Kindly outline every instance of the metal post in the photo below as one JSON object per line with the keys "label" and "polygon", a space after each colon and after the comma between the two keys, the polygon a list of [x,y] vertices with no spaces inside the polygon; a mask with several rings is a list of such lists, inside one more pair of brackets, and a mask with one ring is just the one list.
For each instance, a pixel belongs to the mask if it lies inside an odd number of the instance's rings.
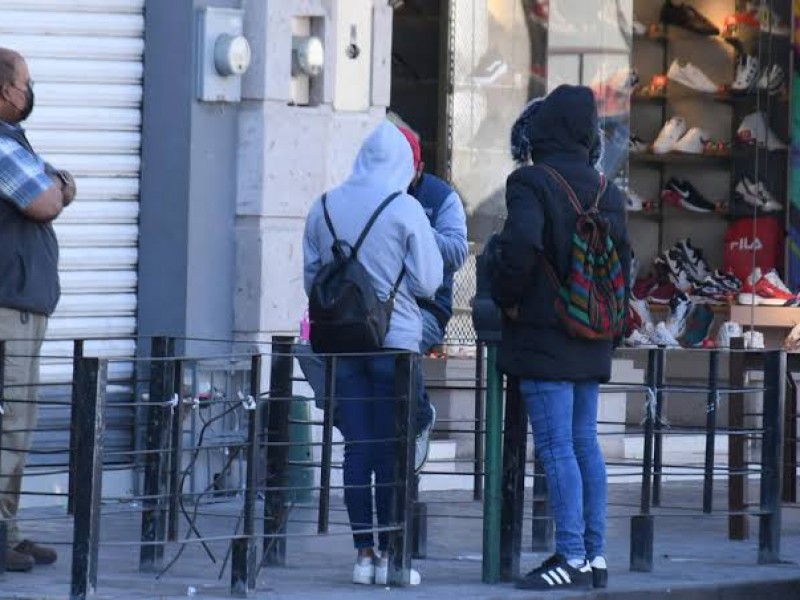
{"label": "metal post", "polygon": [[397,399],[395,432],[398,440],[396,445],[395,478],[396,484],[392,506],[392,515],[391,522],[400,529],[389,533],[388,550],[389,555],[388,576],[388,585],[401,586],[410,586],[410,579],[412,555],[412,521],[410,509],[413,505],[415,478],[413,466],[415,452],[417,392],[416,369],[421,367],[416,357],[406,354],[401,354],[396,357],[395,394]]}
{"label": "metal post", "polygon": [[73,375],[71,389],[71,407],[70,411],[69,472],[68,490],[67,511],[67,515],[74,515],[74,507],[75,491],[77,483],[76,468],[75,462],[76,458],[75,450],[77,442],[77,412],[75,408],[78,393],[77,376],[78,362],[84,355],[84,340],[74,340],[73,345]]}
{"label": "metal post", "polygon": [[519,378],[507,378],[506,401],[502,465],[503,490],[501,520],[501,580],[511,581],[518,576],[520,569],[521,546],[524,505],[524,488],[527,428],[526,410],[521,395]]}
{"label": "metal post", "polygon": [[166,412],[173,386],[171,380],[175,369],[165,359],[169,355],[170,341],[163,337],[157,337],[152,340],[151,356],[153,360],[150,376],[148,419],[146,431],[146,450],[144,482],[144,496],[142,517],[140,559],[139,567],[141,572],[151,572],[160,570],[163,561],[164,547],[162,543],[166,538],[166,513],[163,495],[167,482],[164,453],[166,438]]}
{"label": "metal post", "polygon": [[419,485],[420,477],[414,474],[413,504],[412,543],[412,558],[417,559],[423,559],[427,558],[428,520],[428,516],[427,503],[419,501]]}
{"label": "metal post", "polygon": [[661,432],[663,427],[664,394],[663,389],[666,376],[666,351],[661,348],[658,354],[656,385],[655,389],[656,393],[655,416],[654,423],[653,470],[652,474],[653,480],[652,505],[656,507],[661,506],[661,497],[663,462],[663,436]]}
{"label": "metal post", "polygon": [[[0,339],[0,408],[5,409],[4,397],[5,373],[6,351],[6,342]],[[7,524],[3,519],[0,523],[0,548],[7,548]],[[3,426],[3,411],[0,409],[0,447],[7,447],[2,438]],[[0,552],[0,576],[5,572],[5,552]],[[0,451],[0,457],[3,455]]]}
{"label": "metal post", "polygon": [[[740,433],[745,426],[745,397],[743,392],[730,393],[728,400],[728,426],[730,431],[728,438],[729,472],[728,481],[728,510],[731,514],[728,518],[728,536],[730,540],[745,540],[749,538],[749,520],[745,512],[748,504],[747,481],[747,438]],[[742,337],[731,339],[731,351],[729,361],[729,380],[732,389],[743,389],[745,382],[745,363],[744,342]]]}
{"label": "metal post", "polygon": [[[242,557],[241,548],[232,556],[232,595],[240,589],[238,582],[243,574],[247,591],[255,591],[256,585],[257,546],[255,535],[255,517],[259,467],[259,428],[261,404],[259,398],[261,363],[261,355],[254,355],[251,359],[251,394],[254,404],[250,404],[250,408],[247,412],[246,482],[243,517],[243,537],[246,543],[246,551]],[[238,556],[239,561],[244,560],[244,564],[235,562]]]}
{"label": "metal post", "polygon": [[552,552],[555,544],[555,529],[548,496],[548,489],[543,464],[537,454],[534,458],[532,517],[532,552]]}
{"label": "metal post", "polygon": [[484,465],[484,495],[482,577],[483,583],[497,583],[500,579],[500,541],[502,492],[502,457],[503,441],[502,437],[503,421],[503,378],[497,367],[497,347],[491,344],[487,349],[487,363],[486,380],[487,384],[486,403],[485,443],[486,453]]}
{"label": "metal post", "polygon": [[786,363],[786,353],[782,351],[774,351],[765,354],[764,374],[765,388],[763,406],[763,427],[760,494],[759,540],[758,563],[763,564],[780,562],[782,462],[783,456],[783,422],[785,395]]}
{"label": "metal post", "polygon": [[323,430],[321,456],[320,487],[320,494],[318,516],[318,534],[327,534],[329,527],[330,489],[332,453],[332,439],[333,421],[336,402],[336,387],[335,383],[336,357],[332,356],[325,356],[325,389]]}
{"label": "metal post", "polygon": [[180,486],[182,472],[183,436],[182,402],[183,394],[183,360],[174,360],[173,390],[174,396],[177,400],[177,405],[172,408],[171,428],[169,485],[170,494],[169,501],[169,514],[167,540],[171,541],[177,541],[179,533],[179,502],[183,491]]}
{"label": "metal post", "polygon": [[703,512],[711,515],[713,508],[713,482],[715,463],[715,442],[717,427],[717,418],[719,401],[718,380],[719,353],[713,349],[709,354],[709,366],[708,385],[706,435],[703,498]]}
{"label": "metal post", "polygon": [[77,422],[76,469],[81,485],[76,487],[70,600],[82,600],[94,594],[96,588],[99,547],[100,507],[102,488],[104,434],[104,414],[107,372],[107,362],[96,358],[80,358],[78,365],[78,393],[76,398]]}
{"label": "metal post", "polygon": [[231,568],[231,585],[230,594],[234,597],[248,597],[250,588],[249,589],[250,574],[248,571],[249,549],[249,538],[246,536],[240,536],[232,539]]}
{"label": "metal post", "polygon": [[484,373],[485,343],[478,341],[476,348],[476,381],[474,415],[475,421],[474,446],[474,468],[473,499],[480,502],[483,498],[483,477],[482,473],[484,457],[484,438],[483,434],[484,408],[484,386],[485,382]]}
{"label": "metal post", "polygon": [[664,350],[649,350],[646,378],[648,389],[645,414],[644,449],[640,505],[640,514],[631,517],[630,564],[630,571],[651,572],[653,564],[654,519],[650,513],[651,501],[653,454],[653,444],[655,409],[655,391],[659,377],[658,372],[661,359],[660,355]]}
{"label": "metal post", "polygon": [[263,564],[285,567],[287,561],[286,530],[286,489],[288,480],[289,456],[289,425],[292,397],[293,355],[292,357],[293,338],[285,336],[274,336],[271,343],[270,393],[267,405],[266,454],[266,490],[264,506],[264,517]]}

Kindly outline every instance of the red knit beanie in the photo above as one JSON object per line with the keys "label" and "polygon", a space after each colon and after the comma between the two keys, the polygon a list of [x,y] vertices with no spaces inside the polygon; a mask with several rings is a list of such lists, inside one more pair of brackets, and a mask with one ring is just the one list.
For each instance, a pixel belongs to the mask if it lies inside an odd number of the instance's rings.
{"label": "red knit beanie", "polygon": [[403,127],[398,127],[408,141],[412,150],[414,166],[415,171],[417,171],[422,161],[421,150],[419,139],[414,132],[407,128]]}

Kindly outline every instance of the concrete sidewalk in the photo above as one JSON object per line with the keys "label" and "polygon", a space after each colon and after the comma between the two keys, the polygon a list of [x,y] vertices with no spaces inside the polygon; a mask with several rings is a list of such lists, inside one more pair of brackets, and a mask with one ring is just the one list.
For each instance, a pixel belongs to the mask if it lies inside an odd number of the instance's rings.
{"label": "concrete sidewalk", "polygon": [[[481,583],[482,507],[466,492],[437,492],[423,495],[429,503],[429,559],[414,562],[424,578],[421,587],[402,589],[356,586],[349,583],[354,554],[341,499],[333,501],[331,536],[316,537],[316,508],[295,508],[289,530],[302,536],[288,540],[289,567],[262,569],[256,598],[344,600],[381,597],[475,600],[596,597],[601,598],[702,598],[727,599],[800,598],[800,569],[794,562],[800,551],[800,509],[785,508],[782,551],[786,564],[757,566],[757,520],[753,519],[750,542],[727,542],[727,520],[720,516],[700,516],[702,491],[699,482],[670,484],[663,489],[663,508],[656,511],[655,570],[648,574],[629,572],[629,515],[634,514],[640,488],[627,484],[612,484],[609,529],[610,588],[601,594],[537,594],[515,590],[510,584],[486,585]],[[230,564],[218,580],[228,543],[220,539],[208,543],[217,560],[214,564],[198,543],[189,544],[179,560],[162,579],[138,572],[139,507],[132,505],[104,506],[97,598],[138,599],[198,597],[212,599],[229,598]],[[60,509],[37,509],[26,512],[24,527],[30,537],[43,542],[59,541],[61,559],[55,566],[38,568],[31,574],[7,574],[0,579],[0,598],[48,599],[69,597],[71,524]],[[202,506],[198,525],[204,537],[229,537],[237,525],[241,503],[236,499]],[[522,566],[526,570],[538,564],[545,556],[525,553]],[[530,548],[530,519],[525,522],[523,548]],[[175,555],[179,546],[173,543],[166,548],[165,564]],[[719,510],[723,510],[724,488],[716,490]]]}

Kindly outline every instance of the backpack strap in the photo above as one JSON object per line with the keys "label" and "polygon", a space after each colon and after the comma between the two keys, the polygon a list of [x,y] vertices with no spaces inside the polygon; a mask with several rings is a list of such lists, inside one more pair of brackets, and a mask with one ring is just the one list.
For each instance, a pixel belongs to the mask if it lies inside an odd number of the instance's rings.
{"label": "backpack strap", "polygon": [[[573,188],[557,170],[546,164],[537,165],[550,174],[553,179],[560,185],[567,195],[574,209],[578,215],[583,215],[587,212],[582,206]],[[600,185],[595,200],[591,206],[592,210],[598,209],[601,200],[607,188],[607,181],[605,175],[600,174]]]}
{"label": "backpack strap", "polygon": [[359,250],[375,222],[380,215],[389,204],[402,193],[398,190],[386,198],[377,208],[373,213],[361,233],[353,248],[353,257],[356,257]]}

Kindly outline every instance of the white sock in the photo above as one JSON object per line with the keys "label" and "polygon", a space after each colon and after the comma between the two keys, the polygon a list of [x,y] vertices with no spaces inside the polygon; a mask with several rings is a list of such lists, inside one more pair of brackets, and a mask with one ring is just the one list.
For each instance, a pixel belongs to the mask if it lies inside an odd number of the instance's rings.
{"label": "white sock", "polygon": [[598,556],[593,559],[590,564],[593,568],[598,569],[607,569],[607,565],[606,560],[603,556]]}
{"label": "white sock", "polygon": [[569,565],[570,566],[576,569],[580,569],[580,568],[585,566],[587,562],[586,559],[571,559],[567,561]]}

